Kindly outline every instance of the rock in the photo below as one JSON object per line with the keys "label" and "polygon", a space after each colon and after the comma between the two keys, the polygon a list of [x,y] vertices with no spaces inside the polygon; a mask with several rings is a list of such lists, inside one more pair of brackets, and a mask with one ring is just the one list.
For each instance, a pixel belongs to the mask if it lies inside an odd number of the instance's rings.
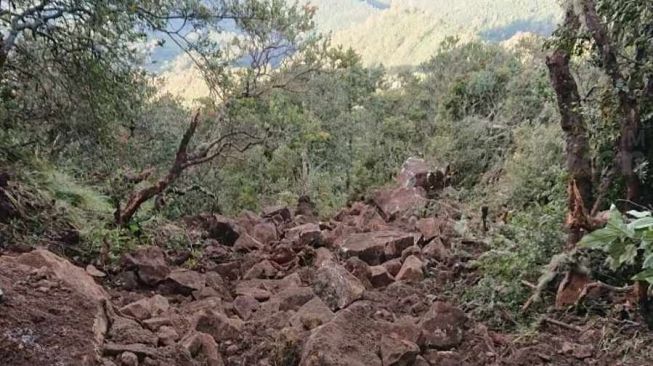
{"label": "rock", "polygon": [[[242,228],[246,233],[251,233],[255,225],[259,223],[261,219],[258,215],[253,212],[244,209],[236,219],[238,226]],[[243,234],[241,231],[241,235]]]}
{"label": "rock", "polygon": [[252,230],[252,237],[260,242],[265,245],[268,245],[279,240],[279,238],[276,226],[271,222],[261,222],[256,224]]}
{"label": "rock", "polygon": [[116,277],[115,284],[125,290],[130,291],[137,289],[139,286],[139,281],[138,277],[134,271],[124,271],[119,273]]}
{"label": "rock", "polygon": [[427,348],[434,348],[440,350],[448,350],[459,345],[463,340],[463,333],[467,322],[467,318],[464,312],[446,303],[437,301],[433,304],[428,312],[423,315],[418,325],[421,329],[420,340],[420,344]]}
{"label": "rock", "polygon": [[266,301],[270,299],[271,295],[270,291],[258,287],[250,286],[249,284],[240,282],[242,283],[237,284],[235,292],[237,296],[249,296],[259,301]]}
{"label": "rock", "polygon": [[31,252],[20,255],[15,259],[17,263],[33,268],[38,269],[44,268],[53,275],[55,279],[64,283],[74,291],[93,301],[100,302],[108,299],[109,297],[105,290],[95,282],[91,276],[87,274],[85,270],[73,265],[68,261],[46,250],[37,249]]}
{"label": "rock", "polygon": [[430,168],[428,163],[422,159],[411,157],[402,165],[402,169],[397,178],[399,185],[403,187],[420,187],[430,194],[432,194],[446,187],[448,183],[447,170],[444,171]]}
{"label": "rock", "polygon": [[0,303],[4,302],[5,299],[3,290],[0,287]]}
{"label": "rock", "polygon": [[315,258],[313,262],[313,265],[318,268],[324,263],[334,260],[334,256],[332,252],[328,249],[323,247],[316,249],[316,254]]}
{"label": "rock", "polygon": [[[449,366],[468,366],[467,362],[464,362],[462,356],[456,352],[450,351],[442,351],[428,350],[423,353],[423,357],[428,365]],[[541,361],[540,357],[536,357],[537,361]]]}
{"label": "rock", "polygon": [[401,251],[415,243],[412,235],[394,231],[379,231],[375,232],[352,234],[346,238],[340,248],[340,251],[345,258],[355,256],[371,265],[377,265],[382,263],[387,259],[398,257],[401,255]]}
{"label": "rock", "polygon": [[178,294],[186,296],[190,296],[194,291],[198,291],[204,288],[206,284],[205,276],[195,271],[184,269],[176,269],[169,274],[165,280],[159,287],[160,291],[165,294]]}
{"label": "rock", "polygon": [[351,274],[343,267],[333,262],[326,262],[317,270],[316,277],[313,283],[313,288],[316,294],[333,310],[343,309],[355,301],[361,298],[365,290],[364,286],[356,277]]}
{"label": "rock", "polygon": [[208,234],[209,238],[217,240],[223,245],[229,246],[233,246],[240,235],[237,226],[234,221],[223,216],[219,215],[213,215],[204,220],[204,227]]}
{"label": "rock", "polygon": [[290,322],[294,327],[307,330],[311,330],[332,320],[335,315],[323,301],[319,297],[315,297],[300,307],[294,315],[290,318]]}
{"label": "rock", "polygon": [[149,329],[153,331],[155,331],[161,327],[165,325],[169,326],[173,323],[171,318],[166,316],[161,316],[163,317],[155,317],[143,320],[142,323],[144,325]]}
{"label": "rock", "polygon": [[229,318],[224,314],[216,311],[208,310],[204,310],[197,314],[193,323],[194,324],[193,328],[199,332],[206,333],[212,336],[216,342],[222,342],[228,340],[234,340],[239,337],[243,324],[242,320]]}
{"label": "rock", "polygon": [[169,309],[169,304],[168,299],[160,295],[156,295],[150,298],[145,298],[129,304],[121,308],[120,311],[124,314],[138,320],[144,320],[154,316],[157,316],[165,312]]}
{"label": "rock", "polygon": [[173,344],[179,339],[179,335],[175,329],[169,326],[162,326],[157,333],[158,340],[158,344],[165,346],[168,346]]}
{"label": "rock", "polygon": [[112,324],[107,336],[112,342],[123,344],[136,344],[157,345],[157,338],[155,334],[148,330],[143,328],[136,321],[123,317],[117,316],[112,319]]}
{"label": "rock", "polygon": [[424,276],[422,268],[423,264],[416,256],[410,255],[404,262],[401,269],[396,277],[396,281],[414,282],[418,282],[422,280]]}
{"label": "rock", "polygon": [[255,313],[260,307],[259,302],[254,298],[250,296],[238,296],[233,302],[233,306],[236,313],[241,319],[246,321],[249,320],[253,313]]}
{"label": "rock", "polygon": [[249,280],[254,279],[275,278],[278,272],[278,271],[271,262],[267,260],[263,260],[250,268],[250,269],[243,277],[244,279]]}
{"label": "rock", "polygon": [[420,352],[420,349],[418,345],[407,340],[399,339],[383,335],[381,339],[380,347],[382,362],[382,366],[414,366],[416,359]]}
{"label": "rock", "polygon": [[138,356],[135,354],[131,352],[123,352],[119,357],[120,364],[124,366],[138,366]]}
{"label": "rock", "polygon": [[425,209],[429,201],[426,196],[426,191],[420,187],[403,187],[395,189],[388,189],[377,191],[374,195],[373,200],[375,204],[379,209],[383,217],[387,221],[391,221],[401,217],[408,216],[421,212]]}
{"label": "rock", "polygon": [[346,261],[344,265],[347,270],[357,278],[360,280],[363,285],[367,288],[371,288],[370,278],[371,274],[370,266],[366,263],[357,257],[351,257]]}
{"label": "rock", "polygon": [[425,242],[428,242],[437,237],[442,233],[440,229],[441,223],[438,218],[430,217],[428,218],[424,218],[420,219],[416,222],[415,227],[422,235]]}
{"label": "rock", "polygon": [[122,344],[107,342],[102,347],[103,352],[105,355],[112,356],[121,354],[125,352],[129,352],[135,354],[140,357],[151,357],[155,358],[159,355],[155,348],[142,344]]}
{"label": "rock", "polygon": [[99,270],[94,266],[91,264],[89,264],[86,268],[86,272],[91,276],[97,278],[102,278],[106,277],[106,274],[103,272]]}
{"label": "rock", "polygon": [[278,215],[282,218],[285,223],[291,220],[292,216],[289,208],[284,206],[274,206],[272,207],[267,207],[263,209],[262,216],[264,218],[272,218]]}
{"label": "rock", "polygon": [[394,282],[394,278],[393,277],[384,266],[373,266],[369,267],[370,271],[370,275],[369,279],[371,284],[374,288],[384,287]]}
{"label": "rock", "polygon": [[290,287],[283,290],[274,296],[271,301],[278,302],[280,311],[290,311],[288,310],[296,311],[302,306],[315,297],[315,293],[313,291],[310,287]]}
{"label": "rock", "polygon": [[422,256],[422,251],[420,247],[416,245],[413,245],[403,250],[401,254],[402,261],[405,261],[410,255],[417,257],[418,259]]}
{"label": "rock", "polygon": [[560,353],[567,355],[571,355],[571,356],[580,360],[592,357],[594,352],[594,348],[591,344],[585,345],[574,343],[564,341],[561,348]]}
{"label": "rock", "polygon": [[311,218],[317,218],[318,212],[316,205],[311,201],[310,197],[306,195],[303,195],[298,198],[298,203],[295,212],[296,216],[300,215]]}
{"label": "rock", "polygon": [[[299,366],[318,366],[322,365],[339,366],[380,366],[392,364],[397,365],[404,365],[400,361],[405,358],[407,361],[414,360],[419,351],[416,345],[410,345],[408,340],[402,339],[398,333],[393,330],[393,324],[383,321],[377,321],[373,319],[374,307],[372,303],[364,301],[360,301],[353,304],[346,309],[339,311],[332,320],[313,330],[303,349]],[[385,360],[397,360],[396,363],[384,364]]]}
{"label": "rock", "polygon": [[217,343],[211,335],[199,332],[199,333],[196,332],[185,338],[181,343],[182,347],[195,359],[204,359],[208,366],[223,366],[224,364],[222,357],[219,352]]}
{"label": "rock", "polygon": [[243,232],[236,241],[233,248],[238,252],[242,252],[246,253],[248,252],[255,251],[263,249],[264,245],[259,241],[248,234]]}
{"label": "rock", "polygon": [[226,262],[217,264],[213,269],[222,277],[229,280],[235,280],[239,277],[240,273],[240,262],[236,261],[232,261],[230,262]]}
{"label": "rock", "polygon": [[447,249],[439,238],[435,238],[428,244],[422,248],[422,254],[424,258],[431,259],[439,261],[443,261],[449,258],[451,254],[448,249]]}
{"label": "rock", "polygon": [[390,275],[395,276],[398,274],[401,269],[402,265],[402,261],[398,258],[390,260],[382,264],[387,270]]}
{"label": "rock", "polygon": [[133,252],[123,256],[122,262],[126,269],[135,271],[139,280],[144,284],[150,286],[154,286],[165,279],[171,271],[166,264],[165,259],[165,255],[160,248],[151,246],[146,246],[139,248]]}
{"label": "rock", "polygon": [[321,231],[319,225],[312,223],[308,223],[289,229],[286,233],[286,238],[290,240],[298,247],[306,246],[308,245],[317,247],[321,245]]}

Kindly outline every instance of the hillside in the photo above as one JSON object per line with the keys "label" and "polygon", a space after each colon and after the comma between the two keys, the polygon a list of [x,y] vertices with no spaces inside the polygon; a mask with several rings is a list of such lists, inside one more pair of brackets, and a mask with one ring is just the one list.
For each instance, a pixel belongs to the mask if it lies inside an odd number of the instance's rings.
{"label": "hillside", "polygon": [[[310,2],[319,8],[316,19],[320,28],[334,32],[334,43],[354,48],[368,64],[381,64],[388,66],[415,65],[427,60],[438,48],[440,43],[445,37],[454,36],[464,40],[475,38],[490,41],[504,41],[521,32],[531,32],[544,35],[551,33],[560,16],[560,8],[555,2],[538,0],[501,1],[489,1],[468,0],[452,2],[423,0],[389,1],[375,5],[365,2],[351,0],[346,6],[342,1],[334,2],[326,0]],[[345,9],[354,9],[351,13]]]}

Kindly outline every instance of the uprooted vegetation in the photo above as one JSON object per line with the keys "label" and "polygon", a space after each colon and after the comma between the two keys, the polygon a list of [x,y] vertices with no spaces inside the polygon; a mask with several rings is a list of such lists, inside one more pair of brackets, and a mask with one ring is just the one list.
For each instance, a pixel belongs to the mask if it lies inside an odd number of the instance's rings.
{"label": "uprooted vegetation", "polygon": [[[336,47],[314,30],[312,6],[290,6],[281,1],[256,0],[216,2],[144,2],[134,5],[88,2],[86,11],[61,0],[6,14],[14,34],[0,49],[1,106],[0,156],[0,364],[203,365],[323,365],[560,364],[651,364],[651,226],[648,128],[653,90],[650,68],[650,10],[632,2],[579,0],[568,7],[565,21],[553,37],[521,36],[505,45],[446,39],[427,63],[398,72],[365,64],[355,52]],[[159,32],[184,45],[213,94],[192,103],[161,94],[157,78],[141,69],[133,41],[148,39],[142,29]],[[52,25],[62,16],[90,33],[104,23],[103,38],[89,44],[89,38]],[[164,20],[181,17],[206,32],[185,39]],[[206,36],[224,31],[226,18],[240,31],[224,50],[224,39]]]}

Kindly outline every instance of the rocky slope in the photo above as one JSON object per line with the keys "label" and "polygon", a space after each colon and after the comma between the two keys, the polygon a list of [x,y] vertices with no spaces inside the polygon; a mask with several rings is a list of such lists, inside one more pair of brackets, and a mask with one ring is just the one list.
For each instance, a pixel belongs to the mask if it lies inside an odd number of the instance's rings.
{"label": "rocky slope", "polygon": [[202,215],[184,220],[189,235],[203,238],[203,248],[192,248],[202,254],[189,268],[189,253],[165,252],[157,247],[142,247],[124,256],[119,266],[101,271],[94,267],[80,268],[46,250],[0,257],[0,365],[299,365],[303,366],[508,365],[554,364],[559,365],[610,365],[619,363],[596,345],[602,335],[597,329],[545,326],[541,333],[524,342],[494,331],[470,318],[444,288],[474,275],[466,262],[484,250],[483,244],[460,239],[453,229],[453,222],[460,214],[455,204],[438,197],[447,182],[443,172],[429,170],[423,161],[409,160],[397,180],[397,187],[377,191],[369,201],[354,203],[327,222],[319,222],[309,198],[302,198],[296,208],[276,207],[267,209],[259,215],[247,211],[235,219],[214,215]]}

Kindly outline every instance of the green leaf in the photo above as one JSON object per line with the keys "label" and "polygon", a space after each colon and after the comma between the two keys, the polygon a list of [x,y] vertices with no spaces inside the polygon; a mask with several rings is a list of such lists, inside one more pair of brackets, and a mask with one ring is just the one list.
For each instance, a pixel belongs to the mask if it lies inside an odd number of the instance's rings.
{"label": "green leaf", "polygon": [[638,219],[646,217],[651,217],[651,212],[649,211],[640,211],[632,210],[627,212],[628,215]]}
{"label": "green leaf", "polygon": [[653,283],[653,269],[647,269],[643,271],[632,277],[633,280],[638,281],[645,281],[649,283]]}
{"label": "green leaf", "polygon": [[620,231],[610,228],[606,228],[600,229],[588,234],[583,237],[579,244],[581,247],[591,249],[598,249],[607,250],[608,246],[614,241],[620,237]]}
{"label": "green leaf", "polygon": [[645,269],[653,269],[653,253],[649,253],[645,258],[642,267]]}
{"label": "green leaf", "polygon": [[619,258],[619,265],[623,265],[624,263],[629,264],[633,264],[638,253],[638,248],[634,245],[630,244],[632,245],[626,245],[623,252]]}
{"label": "green leaf", "polygon": [[653,227],[653,217],[642,217],[629,223],[628,226],[631,229],[636,230],[640,230],[645,228],[649,228]]}

